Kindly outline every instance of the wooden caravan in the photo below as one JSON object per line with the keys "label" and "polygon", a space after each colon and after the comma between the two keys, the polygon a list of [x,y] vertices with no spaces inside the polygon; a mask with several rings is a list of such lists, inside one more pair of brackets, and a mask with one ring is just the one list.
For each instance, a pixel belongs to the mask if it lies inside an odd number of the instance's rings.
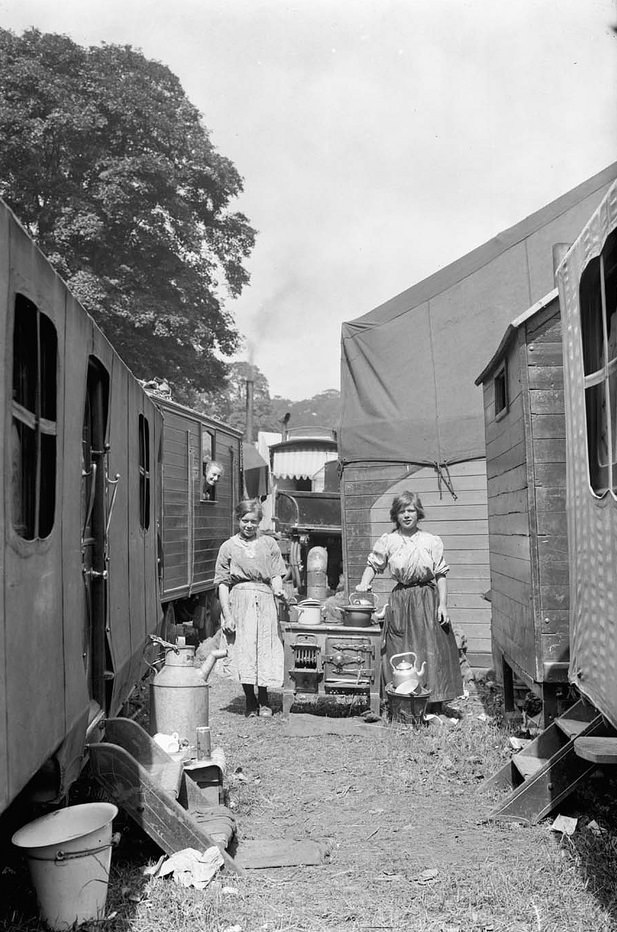
{"label": "wooden caravan", "polygon": [[[163,416],[161,504],[161,547],[163,556],[161,594],[169,623],[193,615],[197,626],[207,630],[211,607],[209,599],[213,592],[215,562],[219,547],[233,532],[233,511],[241,496],[242,435],[237,431],[215,420],[167,399],[152,395]],[[223,472],[214,486],[208,486],[206,479],[208,465],[213,462],[221,465]],[[191,597],[194,611],[189,603],[179,606],[177,601]]]}
{"label": "wooden caravan", "polygon": [[555,289],[510,324],[495,354],[475,382],[483,386],[485,422],[493,653],[497,667],[503,670],[506,709],[513,710],[513,673],[543,698],[544,722],[552,721],[557,711],[557,699],[567,683],[569,587],[566,508],[565,429],[560,307]]}
{"label": "wooden caravan", "polygon": [[161,428],[161,414],[4,204],[0,206],[0,430],[5,442],[0,462],[2,543],[0,557],[0,813],[46,765],[46,798],[62,797],[83,766],[86,732],[105,716],[116,714],[132,689],[142,668],[144,642],[159,622],[156,533],[158,515],[155,485],[155,467]]}
{"label": "wooden caravan", "polygon": [[385,527],[388,503],[400,488],[414,489],[416,482],[428,483],[422,501],[428,508],[427,528],[443,534],[450,566],[453,625],[467,636],[468,651],[475,666],[491,666],[490,605],[481,598],[488,587],[488,504],[485,471],[484,413],[481,394],[473,380],[485,364],[490,349],[498,345],[507,324],[554,288],[552,244],[573,240],[617,176],[616,163],[495,238],[359,318],[343,324],[341,373],[342,415],[339,436],[339,457],[343,467],[342,502],[344,560],[350,589],[359,581],[361,568],[374,539]]}
{"label": "wooden caravan", "polygon": [[558,268],[558,281],[563,323],[564,373],[567,428],[566,434],[568,531],[570,564],[570,681],[617,728],[617,515],[617,186],[613,186]]}

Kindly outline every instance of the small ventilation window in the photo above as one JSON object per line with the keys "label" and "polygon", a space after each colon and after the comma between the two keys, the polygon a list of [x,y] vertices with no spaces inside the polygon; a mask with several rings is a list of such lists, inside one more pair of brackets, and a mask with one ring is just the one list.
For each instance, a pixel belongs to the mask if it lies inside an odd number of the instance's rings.
{"label": "small ventilation window", "polygon": [[139,517],[141,528],[148,531],[150,525],[150,448],[149,425],[147,418],[142,414],[139,415]]}
{"label": "small ventilation window", "polygon": [[495,418],[503,417],[508,409],[507,373],[505,361],[495,375],[494,380],[494,392],[495,414]]}
{"label": "small ventilation window", "polygon": [[56,476],[57,335],[51,320],[40,312],[34,303],[18,293],[15,300],[13,344],[13,368],[11,446],[12,523],[17,534],[25,540],[43,539],[49,536],[54,525]]}

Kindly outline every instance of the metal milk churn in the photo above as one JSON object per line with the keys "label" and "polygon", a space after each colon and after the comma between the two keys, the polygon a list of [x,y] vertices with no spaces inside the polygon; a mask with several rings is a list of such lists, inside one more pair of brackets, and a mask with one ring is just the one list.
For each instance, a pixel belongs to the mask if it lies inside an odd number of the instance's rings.
{"label": "metal milk churn", "polygon": [[168,735],[177,733],[181,742],[186,739],[190,747],[196,745],[196,728],[209,725],[209,686],[201,668],[195,665],[195,648],[191,646],[181,646],[166,651],[165,664],[155,676],[150,685],[150,731],[152,735],[159,733]]}
{"label": "metal milk churn", "polygon": [[307,597],[321,601],[325,600],[328,594],[327,575],[327,568],[328,556],[326,548],[317,546],[310,548],[307,557]]}

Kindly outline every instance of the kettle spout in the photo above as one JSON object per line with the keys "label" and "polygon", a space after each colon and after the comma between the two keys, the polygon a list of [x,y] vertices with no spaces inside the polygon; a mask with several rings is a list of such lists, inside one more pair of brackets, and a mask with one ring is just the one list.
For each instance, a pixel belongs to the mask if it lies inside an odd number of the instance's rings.
{"label": "kettle spout", "polygon": [[228,655],[227,649],[217,649],[210,652],[203,663],[200,668],[200,673],[206,683],[214,666],[219,659],[222,659]]}

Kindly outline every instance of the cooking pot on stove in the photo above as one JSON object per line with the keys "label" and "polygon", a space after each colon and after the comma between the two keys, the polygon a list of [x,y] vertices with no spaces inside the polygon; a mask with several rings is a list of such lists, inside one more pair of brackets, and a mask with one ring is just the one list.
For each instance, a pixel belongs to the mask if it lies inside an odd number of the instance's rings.
{"label": "cooking pot on stove", "polygon": [[321,604],[319,600],[313,599],[307,599],[297,604],[297,623],[301,625],[311,626],[321,624]]}
{"label": "cooking pot on stove", "polygon": [[363,627],[370,626],[372,622],[372,615],[375,607],[371,604],[367,605],[355,603],[342,607],[343,617],[343,624],[347,626],[354,626]]}

